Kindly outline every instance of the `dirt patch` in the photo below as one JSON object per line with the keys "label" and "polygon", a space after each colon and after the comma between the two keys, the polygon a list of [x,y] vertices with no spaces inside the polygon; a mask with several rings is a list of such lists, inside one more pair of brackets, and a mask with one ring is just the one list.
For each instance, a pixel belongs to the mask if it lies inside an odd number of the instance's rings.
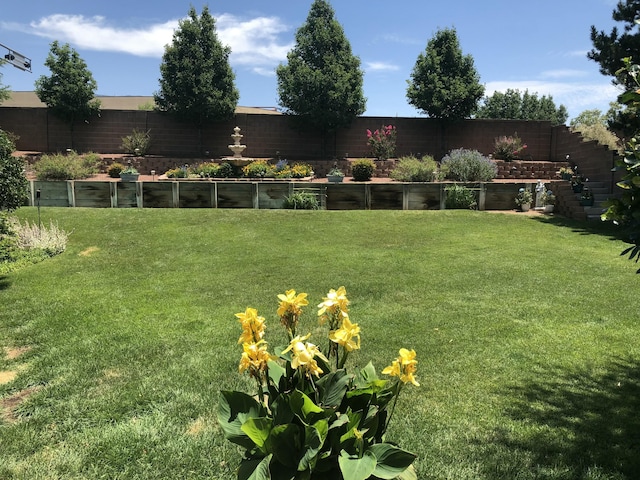
{"label": "dirt patch", "polygon": [[13,360],[18,358],[27,352],[31,350],[31,347],[25,346],[21,347],[4,347],[5,355],[5,360]]}
{"label": "dirt patch", "polygon": [[90,247],[88,247],[88,248],[80,252],[78,255],[83,257],[87,257],[100,250],[98,247],[94,246]]}
{"label": "dirt patch", "polygon": [[9,383],[13,381],[16,377],[18,372],[14,371],[0,371],[0,385]]}
{"label": "dirt patch", "polygon": [[205,430],[206,426],[204,419],[200,418],[197,418],[197,419],[190,423],[189,427],[187,429],[186,434],[190,436],[197,436],[199,435]]}
{"label": "dirt patch", "polygon": [[38,391],[41,387],[34,386],[20,391],[4,399],[0,400],[0,419],[10,423],[14,423],[19,420],[15,413],[16,409],[27,399],[32,395]]}

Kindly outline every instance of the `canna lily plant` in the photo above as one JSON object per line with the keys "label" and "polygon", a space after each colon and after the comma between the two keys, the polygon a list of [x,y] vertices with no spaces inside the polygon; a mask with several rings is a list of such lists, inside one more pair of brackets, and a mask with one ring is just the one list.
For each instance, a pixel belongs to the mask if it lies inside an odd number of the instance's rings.
{"label": "canna lily plant", "polygon": [[318,321],[329,329],[326,351],[309,341],[311,334],[297,335],[297,328],[303,307],[308,305],[307,294],[290,290],[278,296],[279,302],[277,313],[288,335],[290,345],[274,349],[274,354],[269,353],[265,337],[265,320],[252,307],[236,315],[243,329],[238,342],[243,347],[238,370],[255,380],[256,395],[235,391],[221,391],[218,408],[218,420],[227,439],[245,449],[237,474],[238,480],[351,480],[384,479],[413,480],[417,479],[412,464],[417,456],[385,440],[385,434],[401,390],[407,383],[418,387],[416,354],[414,350],[400,349],[398,357],[381,372],[390,379],[380,379],[371,363],[354,374],[346,372],[345,363],[350,353],[360,348],[360,327],[349,318],[349,303],[344,286],[336,290],[332,289],[318,306]]}

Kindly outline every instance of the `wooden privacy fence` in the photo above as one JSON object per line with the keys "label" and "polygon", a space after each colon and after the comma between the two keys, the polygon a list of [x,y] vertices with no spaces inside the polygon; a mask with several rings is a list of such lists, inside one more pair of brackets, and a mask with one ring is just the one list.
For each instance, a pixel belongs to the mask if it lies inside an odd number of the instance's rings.
{"label": "wooden privacy fence", "polygon": [[[191,181],[113,182],[97,181],[30,181],[29,206],[114,208],[237,208],[276,209],[283,208],[286,197],[297,191],[307,191],[315,194],[323,207],[330,210],[375,209],[409,210],[445,209],[446,189],[452,184],[447,182],[427,183],[366,183],[350,182],[334,184],[302,182],[279,182]],[[519,189],[524,187],[533,191],[534,184],[530,183],[487,183],[462,184],[475,191],[479,210],[506,210],[515,208],[514,199]]]}

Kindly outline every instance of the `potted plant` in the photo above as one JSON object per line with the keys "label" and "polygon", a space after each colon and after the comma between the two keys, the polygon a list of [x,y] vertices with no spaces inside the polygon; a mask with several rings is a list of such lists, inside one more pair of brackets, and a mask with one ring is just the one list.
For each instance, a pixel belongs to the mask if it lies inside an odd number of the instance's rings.
{"label": "potted plant", "polygon": [[126,182],[136,182],[138,179],[139,175],[139,171],[134,167],[130,165],[129,165],[120,172],[120,177],[121,181]]}
{"label": "potted plant", "polygon": [[531,207],[531,202],[532,204],[533,198],[532,193],[528,190],[524,188],[520,188],[518,193],[515,198],[515,202],[518,207],[520,207],[520,210],[524,212],[528,211]]}
{"label": "potted plant", "polygon": [[543,213],[549,213],[553,212],[555,204],[556,198],[551,190],[545,190],[542,194],[541,198],[543,207]]}
{"label": "potted plant", "polygon": [[328,172],[327,177],[329,182],[334,183],[338,183],[342,182],[344,177],[344,173],[338,168],[336,164],[334,164],[333,168]]}
{"label": "potted plant", "polygon": [[573,175],[573,170],[569,167],[561,167],[558,173],[559,173],[560,176],[562,180],[570,181]]}
{"label": "potted plant", "polygon": [[577,167],[574,167],[574,172],[571,178],[571,185],[574,193],[581,193],[584,187],[584,181],[585,181],[582,175],[578,173]]}
{"label": "potted plant", "polygon": [[583,206],[593,206],[594,202],[594,198],[592,193],[588,187],[585,187],[582,192],[580,198],[580,204]]}

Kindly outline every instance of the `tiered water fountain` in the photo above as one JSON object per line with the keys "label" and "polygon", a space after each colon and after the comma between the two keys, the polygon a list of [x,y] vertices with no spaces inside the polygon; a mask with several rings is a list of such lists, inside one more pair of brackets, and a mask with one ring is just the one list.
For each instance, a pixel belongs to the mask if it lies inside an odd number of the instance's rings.
{"label": "tiered water fountain", "polygon": [[240,134],[241,129],[237,126],[234,128],[234,132],[231,137],[235,143],[227,146],[233,153],[233,157],[224,157],[222,160],[232,164],[236,166],[242,166],[246,165],[254,159],[242,157],[242,152],[247,148],[246,145],[240,144],[240,142],[244,135]]}

